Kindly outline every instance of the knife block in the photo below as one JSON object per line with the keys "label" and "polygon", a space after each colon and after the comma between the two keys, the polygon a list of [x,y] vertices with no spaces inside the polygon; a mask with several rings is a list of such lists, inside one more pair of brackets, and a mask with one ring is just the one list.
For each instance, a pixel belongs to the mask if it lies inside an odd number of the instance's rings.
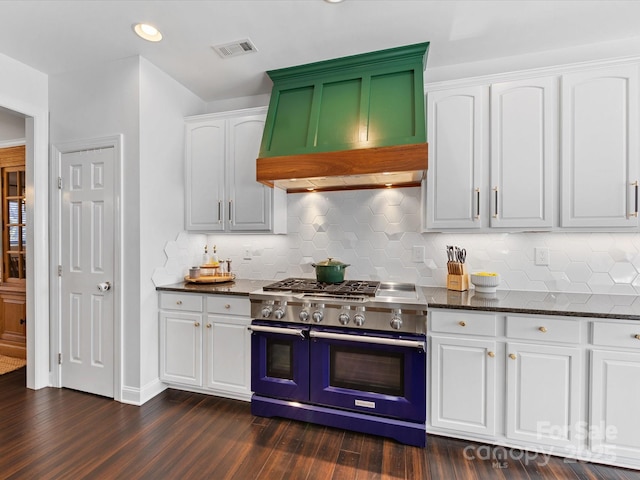
{"label": "knife block", "polygon": [[461,269],[461,274],[455,274],[449,273],[447,276],[447,289],[455,291],[467,291],[469,288],[469,276],[467,272],[465,264],[456,263],[455,266],[457,270]]}

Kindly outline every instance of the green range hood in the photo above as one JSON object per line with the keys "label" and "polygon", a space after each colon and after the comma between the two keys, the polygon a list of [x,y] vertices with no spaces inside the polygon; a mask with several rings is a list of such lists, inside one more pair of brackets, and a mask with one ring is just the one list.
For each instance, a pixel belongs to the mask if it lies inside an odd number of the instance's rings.
{"label": "green range hood", "polygon": [[419,185],[427,168],[427,152],[423,76],[429,42],[416,44],[266,72],[274,82],[256,170],[257,181],[292,192],[323,190],[376,188]]}

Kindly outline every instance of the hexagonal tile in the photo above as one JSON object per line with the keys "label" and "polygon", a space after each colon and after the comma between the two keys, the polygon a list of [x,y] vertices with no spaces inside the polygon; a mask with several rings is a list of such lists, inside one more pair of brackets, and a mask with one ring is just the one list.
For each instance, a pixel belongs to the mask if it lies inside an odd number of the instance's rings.
{"label": "hexagonal tile", "polygon": [[623,283],[630,284],[634,281],[638,273],[633,265],[629,263],[618,262],[614,264],[608,272],[611,278],[614,282],[619,284]]}
{"label": "hexagonal tile", "polygon": [[593,293],[609,293],[610,290],[614,283],[610,276],[606,273],[593,273],[587,282],[587,284]]}
{"label": "hexagonal tile", "polygon": [[602,252],[596,251],[591,253],[587,259],[587,263],[590,269],[594,272],[600,273],[607,272],[611,269],[614,264],[614,262],[608,252]]}
{"label": "hexagonal tile", "polygon": [[566,274],[571,282],[580,283],[586,283],[591,278],[592,273],[587,264],[583,262],[571,262],[567,267]]}

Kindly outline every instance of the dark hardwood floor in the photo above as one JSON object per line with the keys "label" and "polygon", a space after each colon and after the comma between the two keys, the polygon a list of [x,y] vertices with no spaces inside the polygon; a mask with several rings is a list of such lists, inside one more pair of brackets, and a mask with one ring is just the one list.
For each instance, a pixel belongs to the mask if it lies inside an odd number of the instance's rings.
{"label": "dark hardwood floor", "polygon": [[25,368],[0,377],[0,478],[5,479],[284,479],[425,479],[442,480],[465,479],[537,479],[639,480],[640,472],[580,462],[568,462],[556,457],[526,458],[522,452],[430,435],[425,449],[401,445],[392,440],[287,420],[252,417],[248,403],[174,390],[167,390],[141,407],[126,405],[107,399],[71,390],[50,388],[34,391],[25,388]]}

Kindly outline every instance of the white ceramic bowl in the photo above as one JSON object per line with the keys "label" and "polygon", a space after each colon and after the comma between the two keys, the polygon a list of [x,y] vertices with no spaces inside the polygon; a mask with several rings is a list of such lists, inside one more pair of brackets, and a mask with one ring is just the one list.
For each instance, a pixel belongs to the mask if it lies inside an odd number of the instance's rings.
{"label": "white ceramic bowl", "polygon": [[492,272],[478,272],[470,274],[471,282],[475,287],[476,292],[481,293],[492,293],[496,292],[497,287],[500,283],[500,278],[499,274]]}

